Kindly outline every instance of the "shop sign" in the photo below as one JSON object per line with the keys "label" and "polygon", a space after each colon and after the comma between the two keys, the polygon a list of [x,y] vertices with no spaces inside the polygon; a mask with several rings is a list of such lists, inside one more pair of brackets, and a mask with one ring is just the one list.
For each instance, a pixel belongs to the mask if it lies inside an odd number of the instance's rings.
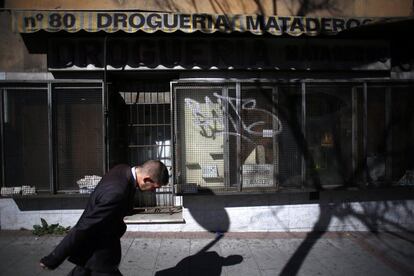
{"label": "shop sign", "polygon": [[390,57],[389,43],[384,41],[331,39],[306,39],[282,38],[276,39],[259,37],[254,39],[229,38],[168,38],[113,38],[107,40],[106,53],[106,60],[104,56],[105,48],[104,39],[75,38],[71,39],[61,38],[50,39],[48,49],[48,66],[50,70],[103,70],[105,59],[107,63],[107,70],[174,69],[260,69],[293,70],[390,70]]}
{"label": "shop sign", "polygon": [[191,33],[198,31],[206,33],[222,32],[226,33],[235,32],[250,32],[256,34],[269,33],[275,35],[287,34],[297,36],[304,34],[312,36],[320,34],[335,34],[342,31],[370,23],[387,21],[387,18],[350,17],[344,18],[319,17],[281,16],[242,15],[192,14],[127,11],[60,11],[18,10],[13,12],[13,27],[16,32],[25,33],[32,33],[41,30],[49,32],[65,31],[70,32],[77,32],[81,30],[92,32],[104,31],[110,33],[121,31],[132,33],[139,31],[150,33],[161,31],[169,33],[179,30],[186,33]]}
{"label": "shop sign", "polygon": [[272,187],[273,185],[274,174],[273,172],[274,168],[274,164],[243,164],[242,167],[242,184],[244,188],[255,187]]}

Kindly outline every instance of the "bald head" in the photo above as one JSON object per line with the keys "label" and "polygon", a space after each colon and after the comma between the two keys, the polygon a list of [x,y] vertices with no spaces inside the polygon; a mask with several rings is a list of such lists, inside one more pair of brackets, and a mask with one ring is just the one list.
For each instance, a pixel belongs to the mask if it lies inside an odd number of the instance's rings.
{"label": "bald head", "polygon": [[168,184],[169,179],[169,175],[168,170],[164,163],[160,161],[156,160],[149,160],[140,166],[140,168],[142,173],[150,177],[155,182],[159,183],[160,185],[164,185]]}

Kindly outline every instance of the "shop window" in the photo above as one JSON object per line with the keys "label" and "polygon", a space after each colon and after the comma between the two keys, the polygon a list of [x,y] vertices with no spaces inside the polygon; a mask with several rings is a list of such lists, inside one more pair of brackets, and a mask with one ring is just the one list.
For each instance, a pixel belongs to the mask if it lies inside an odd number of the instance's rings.
{"label": "shop window", "polygon": [[49,163],[48,124],[48,113],[47,88],[30,88],[10,88],[4,89],[2,94],[3,100],[3,154],[4,162],[3,166],[4,174],[4,186],[9,187],[35,186],[37,190],[50,190],[49,172],[50,168]]}
{"label": "shop window", "polygon": [[104,170],[103,141],[102,88],[61,86],[53,87],[53,99],[55,143],[57,190],[80,190],[76,182],[86,176],[102,176]]}
{"label": "shop window", "polygon": [[217,191],[240,191],[275,190],[278,186],[279,162],[279,136],[283,129],[282,122],[278,116],[277,95],[276,85],[261,83],[253,84],[249,83],[211,84],[184,83],[175,85],[173,91],[175,98],[175,130],[177,134],[177,139],[175,157],[175,172],[176,182],[180,185],[196,186],[202,190],[211,189]]}
{"label": "shop window", "polygon": [[[109,111],[109,166],[122,162],[138,165],[148,159],[160,159],[171,168],[173,152],[175,184],[193,184],[201,189],[232,191],[272,191],[277,189],[301,188],[304,184],[312,188],[319,183],[324,187],[353,184],[359,182],[381,186],[392,180],[394,185],[412,185],[414,178],[414,113],[411,106],[414,96],[412,84],[377,83],[323,83],[308,81],[304,83],[276,83],[230,82],[226,83],[184,82],[173,83],[171,95],[168,82],[134,84],[124,84],[110,90]],[[23,86],[3,85],[1,89],[2,155],[2,185],[8,187],[35,186],[38,191],[79,191],[77,181],[88,175],[103,175],[105,161],[102,85],[94,83],[29,83]],[[151,195],[141,202],[142,206],[173,205],[172,187],[167,187],[160,193]],[[174,140],[171,134],[171,110],[174,114]],[[302,99],[302,87],[306,97]]]}
{"label": "shop window", "polygon": [[309,151],[309,155],[307,159],[307,177],[308,185],[313,186],[329,186],[344,185],[348,184],[352,177],[352,87],[344,85],[318,85],[306,85],[306,143]]}

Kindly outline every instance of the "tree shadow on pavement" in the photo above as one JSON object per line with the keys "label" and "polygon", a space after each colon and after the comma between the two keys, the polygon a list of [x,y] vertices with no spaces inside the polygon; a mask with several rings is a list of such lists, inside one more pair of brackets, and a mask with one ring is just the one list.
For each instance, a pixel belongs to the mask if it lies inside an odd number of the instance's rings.
{"label": "tree shadow on pavement", "polygon": [[[386,201],[373,201],[362,205],[357,208],[348,203],[340,203],[329,205],[319,204],[320,215],[311,232],[309,232],[285,265],[279,275],[287,276],[288,275],[297,275],[305,260],[318,240],[328,231],[330,225],[334,219],[344,220],[351,219],[356,220],[368,229],[365,235],[355,234],[351,238],[358,244],[363,246],[365,250],[372,251],[382,251],[382,254],[388,254],[394,258],[397,256],[402,257],[408,260],[413,255],[407,256],[406,248],[399,248],[394,245],[382,233],[386,233],[394,238],[406,243],[413,244],[414,240],[413,232],[399,223],[386,217],[387,212],[396,207],[389,206],[390,203]],[[413,275],[414,271],[412,268],[405,266],[404,261],[396,260],[387,260],[388,265],[393,269],[407,275]],[[398,208],[409,208],[403,201],[398,204]],[[407,209],[407,213],[411,213],[411,218],[413,211]],[[372,241],[367,241],[371,238],[376,238]]]}

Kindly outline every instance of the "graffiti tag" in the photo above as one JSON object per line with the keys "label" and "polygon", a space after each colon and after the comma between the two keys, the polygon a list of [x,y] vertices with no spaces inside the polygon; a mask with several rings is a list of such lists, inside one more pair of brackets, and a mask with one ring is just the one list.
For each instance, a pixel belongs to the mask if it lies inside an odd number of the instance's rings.
{"label": "graffiti tag", "polygon": [[[193,116],[193,124],[201,129],[200,134],[206,137],[215,139],[216,136],[226,134],[240,137],[250,142],[254,143],[249,136],[272,137],[281,133],[282,129],[282,124],[278,117],[270,111],[263,109],[257,107],[257,103],[255,99],[239,99],[231,97],[225,97],[217,93],[213,93],[215,103],[207,95],[205,98],[205,102],[201,104],[197,101],[189,98],[185,98],[185,105],[190,109]],[[266,130],[266,121],[257,121],[249,124],[244,121],[238,110],[238,105],[240,105],[240,110],[260,112],[271,117],[275,127],[271,126]],[[219,115],[226,113],[226,105],[227,107],[227,118],[229,122],[228,129],[226,132],[223,117]]]}

